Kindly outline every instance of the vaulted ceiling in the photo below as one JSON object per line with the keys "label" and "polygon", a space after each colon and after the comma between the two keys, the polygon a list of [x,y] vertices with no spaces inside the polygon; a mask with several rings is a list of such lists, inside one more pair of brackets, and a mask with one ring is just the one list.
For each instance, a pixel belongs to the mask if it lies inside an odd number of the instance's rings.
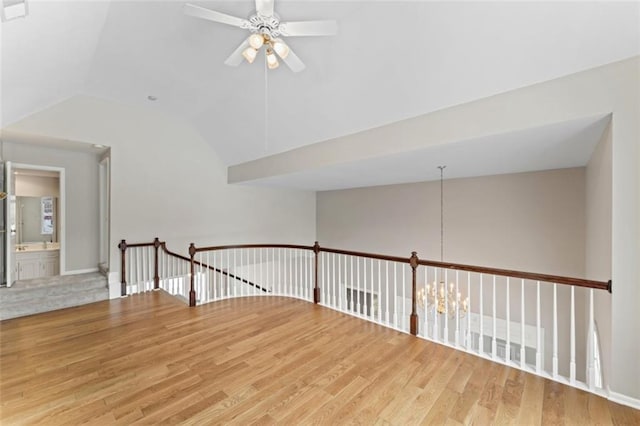
{"label": "vaulted ceiling", "polygon": [[[225,164],[231,165],[380,126],[640,54],[640,4],[636,2],[506,2],[336,1],[276,0],[276,10],[283,20],[336,19],[340,28],[337,36],[288,38],[288,43],[308,67],[302,73],[293,73],[284,66],[267,73],[261,61],[232,68],[222,63],[247,35],[243,30],[183,15],[183,1],[30,1],[28,18],[2,22],[2,115],[2,127],[75,95],[83,94],[162,110],[188,120],[215,149]],[[195,1],[198,5],[246,18],[255,10],[253,1]]]}

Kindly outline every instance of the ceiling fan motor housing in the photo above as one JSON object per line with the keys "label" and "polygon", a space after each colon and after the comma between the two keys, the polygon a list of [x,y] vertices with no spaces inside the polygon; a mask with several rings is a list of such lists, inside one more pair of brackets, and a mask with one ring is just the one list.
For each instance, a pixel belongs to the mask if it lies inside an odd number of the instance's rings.
{"label": "ceiling fan motor housing", "polygon": [[271,38],[276,38],[281,34],[279,30],[280,22],[279,18],[275,13],[271,16],[263,16],[259,14],[256,14],[251,16],[248,20],[250,24],[248,29],[252,32],[262,34],[270,37]]}

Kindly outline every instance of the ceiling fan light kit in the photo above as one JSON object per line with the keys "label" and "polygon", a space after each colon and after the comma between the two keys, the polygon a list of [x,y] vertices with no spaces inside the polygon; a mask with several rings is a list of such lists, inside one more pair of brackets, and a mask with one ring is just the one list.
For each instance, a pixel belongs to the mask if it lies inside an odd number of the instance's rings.
{"label": "ceiling fan light kit", "polygon": [[278,67],[279,63],[274,53],[271,49],[267,49],[266,53],[266,57],[267,65],[269,69],[274,69]]}
{"label": "ceiling fan light kit", "polygon": [[249,63],[253,63],[260,49],[265,46],[265,59],[269,69],[278,68],[279,64],[278,57],[280,57],[293,72],[299,72],[306,68],[304,64],[283,40],[278,37],[299,36],[318,36],[335,35],[337,31],[337,23],[331,20],[323,21],[303,21],[281,22],[279,16],[274,13],[274,0],[256,0],[256,12],[247,19],[239,18],[189,3],[185,4],[184,11],[187,15],[249,30],[252,34],[226,59],[225,64],[232,66],[237,66],[241,63],[243,58]]}
{"label": "ceiling fan light kit", "polygon": [[254,47],[249,47],[244,50],[242,54],[245,59],[248,63],[253,63],[257,55],[257,51]]}

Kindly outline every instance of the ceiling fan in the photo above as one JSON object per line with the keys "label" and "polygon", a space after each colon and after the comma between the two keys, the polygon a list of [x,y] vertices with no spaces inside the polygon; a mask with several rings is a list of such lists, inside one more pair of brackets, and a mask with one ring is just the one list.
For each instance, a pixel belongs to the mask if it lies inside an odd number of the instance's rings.
{"label": "ceiling fan", "polygon": [[244,58],[248,63],[253,63],[260,49],[265,46],[266,62],[269,69],[274,69],[279,66],[278,57],[286,63],[293,72],[300,72],[306,67],[298,56],[284,42],[281,37],[299,36],[320,36],[335,35],[337,31],[337,23],[333,20],[297,21],[281,22],[279,17],[274,11],[274,0],[255,0],[256,10],[248,19],[240,18],[189,3],[185,4],[184,10],[185,14],[192,16],[249,30],[251,34],[225,61],[225,65],[238,66]]}

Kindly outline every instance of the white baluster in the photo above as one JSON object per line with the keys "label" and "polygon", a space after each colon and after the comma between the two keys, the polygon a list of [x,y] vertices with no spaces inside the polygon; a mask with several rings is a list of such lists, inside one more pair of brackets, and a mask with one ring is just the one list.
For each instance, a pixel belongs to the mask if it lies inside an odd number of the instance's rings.
{"label": "white baluster", "polygon": [[406,323],[407,325],[406,302],[406,283],[407,285],[406,276],[406,265],[403,264],[402,267],[402,330],[406,330],[407,328]]}
{"label": "white baluster", "polygon": [[331,276],[332,280],[332,297],[333,295],[332,301],[332,305],[335,309],[337,307],[336,304],[336,255],[337,254],[333,253],[332,258],[332,272]]}
{"label": "white baluster", "polygon": [[521,281],[521,334],[520,357],[520,368],[524,370],[525,368],[525,361],[526,355],[525,348],[526,344],[525,327],[525,289],[524,284],[525,280],[523,278]]}
{"label": "white baluster", "polygon": [[445,305],[444,319],[443,340],[445,343],[449,343],[449,336],[448,323],[449,311],[448,296],[449,290],[448,275],[448,271],[446,268],[444,271],[444,307]]}
{"label": "white baluster", "polygon": [[360,295],[360,262],[361,258],[357,257],[359,258],[356,258],[357,262],[357,290],[356,294],[357,306],[357,315],[360,315],[362,311],[362,301]]}
{"label": "white baluster", "polygon": [[282,248],[278,248],[278,270],[277,289],[277,293],[278,295],[282,295],[282,264],[284,257],[282,254]]}
{"label": "white baluster", "polygon": [[386,271],[385,276],[385,304],[386,302],[385,311],[385,320],[388,325],[390,321],[389,302],[390,297],[389,290],[389,261],[385,261],[385,267]]}
{"label": "white baluster", "polygon": [[536,288],[536,342],[536,373],[540,374],[542,367],[542,354],[540,350],[542,342],[541,341],[541,308],[540,285],[540,281],[537,281]]}
{"label": "white baluster", "polygon": [[[205,286],[206,290],[205,294],[201,296],[204,302],[205,301],[206,302],[211,300],[210,288],[211,284],[210,282],[207,282]],[[208,250],[206,253],[206,264],[208,267],[212,267],[212,264],[210,262],[210,253]],[[210,277],[215,276],[216,273],[215,270],[211,271],[211,270],[207,268],[207,276]]]}
{"label": "white baluster", "polygon": [[137,276],[138,277],[137,284],[137,292],[139,293],[143,291],[143,286],[141,289],[141,285],[143,280],[143,272],[141,264],[141,253],[140,248],[136,248],[136,254]]}
{"label": "white baluster", "polygon": [[[246,248],[240,250],[241,265],[243,272],[243,278],[248,281],[253,281],[254,277],[251,276],[250,265],[250,249]],[[250,286],[246,283],[241,281],[239,284],[240,286],[240,295],[243,297],[249,295],[249,290]]]}
{"label": "white baluster", "polygon": [[200,303],[205,302],[202,298],[201,278],[202,274],[202,252],[198,252],[197,255],[198,262],[195,269],[196,277],[194,277],[194,285],[196,292],[196,297],[200,299]]}
{"label": "white baluster", "polygon": [[471,273],[469,270],[467,273],[467,296],[468,300],[467,313],[467,319],[466,342],[466,346],[467,350],[472,350],[471,333],[471,290],[470,292],[471,286]]}
{"label": "white baluster", "polygon": [[230,286],[232,285],[232,281],[230,275],[232,274],[231,263],[231,255],[230,250],[227,249],[226,252],[227,257],[226,262],[226,269],[227,275],[225,275],[225,297],[229,298],[230,296],[231,298],[231,290]]}
{"label": "white baluster", "polygon": [[[219,285],[223,278],[221,276],[218,272],[214,270],[213,276],[212,289],[212,300],[218,300],[221,296],[221,285]],[[217,268],[218,264],[216,260],[218,251],[211,252],[211,259],[207,259],[212,261],[212,263],[207,263],[215,269]]]}
{"label": "white baluster", "polygon": [[557,316],[558,312],[557,301],[557,285],[555,282],[553,285],[553,350],[552,371],[553,379],[557,378],[558,374],[558,320]]}
{"label": "white baluster", "polygon": [[366,317],[368,310],[368,304],[366,296],[367,292],[367,258],[363,258],[363,313]]}
{"label": "white baluster", "polygon": [[480,355],[484,355],[484,318],[483,311],[484,313],[483,290],[483,275],[481,272],[480,276],[480,280],[479,287],[480,291],[479,298],[480,322],[480,329],[479,348]]}
{"label": "white baluster", "polygon": [[492,359],[496,359],[497,355],[497,329],[496,306],[496,277],[497,276],[493,275],[492,290],[492,315],[493,319],[492,336]]}
{"label": "white baluster", "polygon": [[297,279],[298,277],[298,270],[297,253],[297,249],[291,249],[292,269],[292,278],[291,282],[292,282],[291,292],[293,297],[298,297],[298,288],[299,284]]}
{"label": "white baluster", "polygon": [[424,312],[423,310],[424,318],[424,337],[427,338],[429,337],[429,333],[428,310],[428,298],[429,296],[427,288],[429,280],[428,279],[428,266],[425,266],[424,271],[424,283],[422,297],[423,295],[423,304]]}
{"label": "white baluster", "polygon": [[595,346],[596,342],[594,336],[595,331],[594,312],[594,290],[592,287],[589,291],[589,313],[588,334],[587,343],[588,341],[587,358],[587,382],[589,389],[593,391],[595,388],[595,359],[596,350]]}
{"label": "white baluster", "polygon": [[460,302],[461,302],[459,294],[459,272],[457,269],[455,272],[455,303],[455,346],[458,347],[460,346],[459,336],[460,332],[459,316],[460,314]]}
{"label": "white baluster", "polygon": [[342,279],[343,281],[342,274],[342,258],[343,256],[338,255],[338,291],[337,289],[338,295],[338,309],[342,311],[343,309],[343,290]]}
{"label": "white baluster", "polygon": [[374,266],[374,258],[369,258],[369,289],[368,307],[367,314],[371,321],[375,321],[375,316],[373,302],[373,298],[375,285]]}
{"label": "white baluster", "polygon": [[[258,248],[259,254],[259,282],[255,284],[258,284],[260,288],[264,288],[263,264],[263,250],[262,248]],[[261,295],[264,293],[256,287],[257,294]]]}
{"label": "white baluster", "polygon": [[370,260],[370,297],[368,301],[369,303],[369,308],[367,312],[371,320],[375,320],[375,314],[373,309],[374,281],[375,283],[374,270],[374,260],[372,257]]}
{"label": "white baluster", "polygon": [[154,290],[154,278],[155,274],[154,265],[154,250],[156,250],[152,247],[147,248],[149,263],[148,262],[149,267],[149,288],[150,290]]}
{"label": "white baluster", "polygon": [[434,289],[435,287],[434,296],[434,314],[433,331],[432,335],[434,341],[438,341],[439,339],[438,316],[439,296],[438,267],[434,271]]}
{"label": "white baluster", "polygon": [[393,320],[395,329],[396,328],[398,328],[398,316],[397,295],[397,262],[394,262],[394,290],[393,294],[394,304],[394,320]]}
{"label": "white baluster", "polygon": [[506,279],[506,345],[505,360],[509,365],[511,361],[511,353],[510,330],[510,279],[508,276]]}
{"label": "white baluster", "polygon": [[382,319],[381,317],[382,313],[381,304],[381,295],[382,297],[381,288],[381,261],[379,258],[378,263],[378,296],[377,294],[378,302],[376,307],[377,315],[377,321],[381,323],[382,323]]}
{"label": "white baluster", "polygon": [[289,249],[289,253],[288,257],[289,263],[289,273],[288,290],[288,294],[290,297],[293,296],[293,261],[291,253],[291,249]]}
{"label": "white baluster", "polygon": [[303,292],[302,292],[304,300],[308,300],[308,259],[307,252],[303,251],[303,275]]}
{"label": "white baluster", "polygon": [[348,287],[349,287],[350,303],[349,309],[352,313],[354,310],[354,302],[355,296],[353,291],[354,287],[354,268],[353,264],[354,257],[350,255],[350,281]]}

